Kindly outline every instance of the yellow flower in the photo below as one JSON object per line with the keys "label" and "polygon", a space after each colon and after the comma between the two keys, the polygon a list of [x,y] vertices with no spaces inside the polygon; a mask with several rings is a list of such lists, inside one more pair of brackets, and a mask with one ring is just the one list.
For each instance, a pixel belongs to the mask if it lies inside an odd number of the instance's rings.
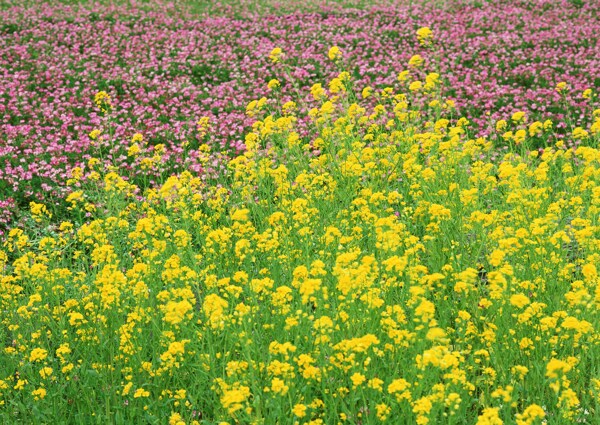
{"label": "yellow flower", "polygon": [[276,88],[280,87],[280,83],[279,80],[275,79],[272,79],[268,82],[267,87],[271,90],[272,90]]}
{"label": "yellow flower", "polygon": [[433,72],[428,74],[427,73],[425,87],[427,90],[431,90],[435,88],[439,81],[440,75],[437,73]]}
{"label": "yellow flower", "polygon": [[293,407],[292,412],[293,414],[298,417],[301,418],[305,416],[306,416],[307,406],[303,404],[297,404]]}
{"label": "yellow flower", "polygon": [[137,143],[133,143],[128,149],[127,154],[129,156],[137,156],[141,151],[140,147]]}
{"label": "yellow flower", "polygon": [[499,408],[485,408],[481,414],[478,418],[476,425],[502,425],[503,423],[499,416]]}
{"label": "yellow flower", "polygon": [[77,312],[71,312],[68,314],[69,318],[69,324],[72,326],[76,326],[84,321],[84,317],[81,313]]}
{"label": "yellow flower", "polygon": [[489,260],[491,265],[495,267],[499,266],[502,262],[503,261],[505,256],[505,252],[501,250],[497,249],[496,248],[489,256]]}
{"label": "yellow flower", "polygon": [[150,396],[150,392],[143,389],[144,388],[140,388],[136,390],[133,396],[135,398],[146,398]]}
{"label": "yellow flower", "polygon": [[40,348],[34,348],[30,354],[29,361],[32,362],[42,361],[47,358],[47,350]]}
{"label": "yellow flower", "polygon": [[334,94],[345,91],[345,87],[342,81],[338,78],[334,78],[330,81],[329,86],[329,88],[330,92]]}
{"label": "yellow flower", "polygon": [[433,406],[429,397],[422,397],[414,402],[412,411],[417,414],[420,415],[428,414],[431,410]]}
{"label": "yellow flower", "polygon": [[23,379],[18,379],[16,384],[15,384],[13,388],[16,390],[22,390],[28,383],[28,381]]}
{"label": "yellow flower", "polygon": [[110,109],[111,105],[111,99],[107,92],[104,91],[100,91],[96,93],[94,97],[94,101],[98,107],[102,112],[106,112]]}
{"label": "yellow flower", "polygon": [[101,130],[97,129],[93,129],[89,134],[90,139],[95,140],[96,140],[99,135],[101,134]]}
{"label": "yellow flower", "polygon": [[366,377],[363,375],[359,373],[354,373],[350,378],[353,384],[353,387],[356,387],[360,385],[366,381]]}
{"label": "yellow flower", "polygon": [[285,114],[289,114],[293,112],[297,107],[296,103],[292,101],[287,101],[282,107],[282,112]]}
{"label": "yellow flower", "polygon": [[409,79],[410,71],[406,70],[404,70],[398,74],[397,79],[398,81],[403,82]]}
{"label": "yellow flower", "polygon": [[320,110],[320,114],[323,115],[328,115],[332,114],[335,110],[335,108],[332,102],[331,101],[327,101],[321,106]]}
{"label": "yellow flower", "polygon": [[566,373],[571,370],[572,366],[568,363],[564,361],[553,358],[547,363],[546,370],[546,377],[553,379],[558,378],[559,375]]}
{"label": "yellow flower", "polygon": [[529,299],[526,295],[522,294],[516,294],[511,296],[510,301],[511,305],[512,305],[518,308],[522,308],[531,302],[530,301]]}
{"label": "yellow flower", "polygon": [[43,388],[38,388],[32,392],[32,396],[33,395],[35,400],[39,400],[45,398],[46,394],[47,396],[47,391]]}
{"label": "yellow flower", "polygon": [[559,93],[561,93],[568,89],[568,86],[566,82],[560,82],[556,85],[555,90]]}
{"label": "yellow flower", "polygon": [[341,58],[342,57],[342,53],[338,46],[334,46],[330,48],[328,54],[329,59],[333,61]]}
{"label": "yellow flower", "polygon": [[412,91],[416,91],[420,90],[422,86],[422,82],[417,80],[418,81],[413,81],[409,86],[409,90]]}
{"label": "yellow flower", "polygon": [[593,93],[592,89],[587,89],[583,91],[582,96],[585,99],[589,99],[591,98]]}
{"label": "yellow flower", "polygon": [[518,365],[511,368],[511,370],[512,374],[519,377],[521,379],[523,379],[525,376],[529,371],[529,370],[526,366]]}
{"label": "yellow flower", "polygon": [[517,425],[530,425],[536,423],[535,421],[539,419],[543,419],[546,415],[543,409],[539,406],[535,404],[528,406],[522,414],[517,414],[516,417],[517,421]]}
{"label": "yellow flower", "polygon": [[225,409],[227,409],[230,415],[243,408],[243,405],[247,400],[250,396],[250,391],[248,387],[244,386],[240,386],[240,387],[224,391],[220,399],[221,403]]}
{"label": "yellow flower", "polygon": [[171,425],[185,425],[185,421],[184,421],[182,416],[179,413],[173,412],[169,418],[169,420],[168,424]]}
{"label": "yellow flower", "polygon": [[524,122],[525,122],[527,118],[525,112],[521,111],[518,111],[513,114],[511,118],[513,122],[517,123]]}
{"label": "yellow flower", "polygon": [[584,277],[588,280],[592,280],[598,276],[597,271],[597,269],[595,265],[591,263],[588,263],[582,266],[582,273]]}
{"label": "yellow flower", "polygon": [[283,52],[281,48],[276,47],[276,48],[273,49],[270,54],[269,57],[272,63],[277,63],[283,55]]}
{"label": "yellow flower", "polygon": [[587,131],[580,127],[576,127],[573,131],[572,136],[575,140],[586,139],[588,136],[589,135]]}
{"label": "yellow flower", "polygon": [[43,216],[46,216],[50,218],[52,217],[52,215],[44,204],[38,203],[32,201],[31,203],[30,201],[30,208],[31,214],[35,221],[37,222],[41,222]]}
{"label": "yellow flower", "polygon": [[50,367],[43,367],[39,372],[40,376],[45,379],[51,376],[53,372],[53,369]]}
{"label": "yellow flower", "polygon": [[289,388],[282,379],[278,378],[273,378],[271,384],[271,391],[278,394],[284,395],[288,392]]}
{"label": "yellow flower", "polygon": [[123,396],[127,396],[131,390],[133,383],[131,382],[129,382],[125,385],[124,386],[121,395]]}
{"label": "yellow flower", "polygon": [[317,83],[312,86],[310,90],[311,94],[315,100],[320,100],[325,95],[325,91],[320,83]]}
{"label": "yellow flower", "polygon": [[423,63],[423,59],[420,55],[416,54],[418,55],[413,55],[408,62],[409,66],[416,67],[420,67]]}
{"label": "yellow flower", "polygon": [[389,384],[387,389],[390,394],[399,393],[397,392],[402,392],[410,388],[411,385],[405,380],[401,378],[400,379],[396,379],[394,380]]}
{"label": "yellow flower", "polygon": [[385,421],[388,417],[391,412],[391,407],[390,407],[383,403],[376,405],[376,410],[377,418],[382,421]]}
{"label": "yellow flower", "polygon": [[422,27],[417,30],[416,35],[417,33],[417,38],[420,44],[423,45],[429,44],[432,40],[433,36],[433,33],[429,27]]}

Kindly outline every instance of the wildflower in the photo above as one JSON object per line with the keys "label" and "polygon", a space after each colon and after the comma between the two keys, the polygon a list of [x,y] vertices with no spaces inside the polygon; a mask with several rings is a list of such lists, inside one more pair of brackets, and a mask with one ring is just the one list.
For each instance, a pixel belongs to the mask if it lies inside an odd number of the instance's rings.
{"label": "wildflower", "polygon": [[589,280],[596,278],[598,276],[597,269],[595,265],[591,263],[587,263],[582,266],[582,273],[585,278]]}
{"label": "wildflower", "polygon": [[281,57],[283,56],[283,52],[281,48],[276,47],[270,52],[269,59],[270,59],[272,63],[276,63],[280,61]]}
{"label": "wildflower", "polygon": [[38,203],[32,201],[31,203],[30,201],[30,209],[32,217],[33,217],[36,222],[41,222],[43,217],[46,216],[51,219],[52,215],[44,204]]}
{"label": "wildflower", "polygon": [[335,108],[332,102],[331,101],[327,101],[321,106],[320,110],[320,114],[323,115],[328,115],[332,114],[335,110]]}
{"label": "wildflower", "polygon": [[356,387],[360,385],[364,382],[366,381],[366,377],[363,375],[359,373],[354,373],[350,378],[353,384],[353,387]]}
{"label": "wildflower", "polygon": [[553,379],[558,378],[560,374],[564,374],[571,370],[572,366],[567,363],[567,362],[553,358],[547,363],[546,368],[546,377]]}
{"label": "wildflower", "polygon": [[50,367],[43,367],[39,372],[40,376],[45,379],[51,376],[53,372],[53,369]]}
{"label": "wildflower", "polygon": [[440,76],[438,73],[433,72],[428,74],[427,73],[426,80],[425,89],[428,90],[433,90],[436,86],[438,84]]}
{"label": "wildflower", "polygon": [[409,390],[411,386],[406,380],[401,378],[393,380],[387,387],[388,393],[395,395],[398,401],[401,399],[410,399],[411,395]]}
{"label": "wildflower", "polygon": [[391,407],[383,403],[381,403],[376,405],[376,413],[377,417],[380,421],[384,421],[387,419],[391,412]]}
{"label": "wildflower", "polygon": [[77,312],[71,312],[68,314],[69,318],[69,324],[72,326],[76,326],[84,321],[84,317],[81,313]]}
{"label": "wildflower", "polygon": [[280,87],[280,83],[279,80],[275,79],[271,79],[268,83],[267,85],[270,90],[273,90]]}
{"label": "wildflower", "polygon": [[28,381],[23,379],[18,379],[16,383],[13,388],[18,391],[23,389],[28,383]]}
{"label": "wildflower", "polygon": [[422,82],[417,80],[418,81],[413,81],[409,86],[409,90],[412,91],[416,91],[420,90],[422,86]]}
{"label": "wildflower", "polygon": [[210,126],[210,121],[209,117],[205,116],[204,116],[200,118],[196,124],[197,126],[197,130],[199,134],[199,137],[204,137],[206,134]]}
{"label": "wildflower", "polygon": [[121,393],[122,396],[126,396],[130,393],[132,386],[133,388],[133,383],[131,382],[127,382],[129,383],[125,384]]}
{"label": "wildflower", "polygon": [[100,110],[105,113],[111,108],[111,99],[107,92],[103,91],[100,91],[96,93],[94,97],[94,101]]}
{"label": "wildflower", "polygon": [[485,408],[481,414],[478,418],[476,425],[502,425],[503,423],[499,416],[499,408]]}
{"label": "wildflower", "polygon": [[230,218],[234,221],[247,221],[249,218],[250,209],[244,208],[242,209],[238,209],[233,212]]}
{"label": "wildflower", "polygon": [[150,396],[150,392],[142,388],[138,388],[134,393],[133,397],[136,398],[146,398]]}
{"label": "wildflower", "polygon": [[511,118],[513,122],[518,123],[525,122],[527,118],[525,112],[521,111],[520,111],[513,113],[513,114]]}
{"label": "wildflower", "polygon": [[522,308],[531,302],[530,301],[529,299],[526,295],[522,294],[516,294],[512,296],[511,295],[510,301],[511,305],[515,306],[518,308]]}
{"label": "wildflower", "polygon": [[418,42],[422,45],[426,45],[430,43],[431,43],[433,37],[433,33],[429,27],[421,27],[416,31]]}
{"label": "wildflower", "polygon": [[329,49],[328,54],[329,59],[333,61],[340,59],[341,59],[342,55],[342,53],[338,46],[334,46]]}
{"label": "wildflower", "polygon": [[36,348],[31,351],[29,358],[30,363],[31,362],[35,362],[42,361],[46,358],[48,353],[47,350],[40,348]]}
{"label": "wildflower", "polygon": [[433,406],[429,397],[421,397],[421,398],[415,401],[413,405],[413,413],[415,413],[420,416],[428,414],[431,410]]}
{"label": "wildflower", "polygon": [[588,88],[582,92],[582,97],[585,99],[589,99],[591,98],[593,93],[592,89],[590,89]]}
{"label": "wildflower", "polygon": [[311,94],[315,100],[320,100],[325,95],[325,91],[320,83],[317,83],[312,86],[310,90]]}
{"label": "wildflower", "polygon": [[408,62],[409,66],[417,68],[421,66],[423,63],[423,58],[419,55],[413,55]]}
{"label": "wildflower", "polygon": [[136,142],[129,147],[127,151],[127,155],[131,157],[135,157],[138,156],[141,151],[140,147]]}
{"label": "wildflower", "polygon": [[89,134],[90,139],[95,140],[96,140],[101,133],[101,130],[97,129],[93,129]]}
{"label": "wildflower", "polygon": [[576,127],[573,131],[572,136],[575,140],[579,140],[587,138],[589,134],[587,131],[580,127]]}
{"label": "wildflower", "polygon": [[292,101],[287,101],[282,107],[282,112],[285,114],[289,114],[296,110],[297,107],[296,103]]}
{"label": "wildflower", "polygon": [[526,408],[524,412],[516,415],[516,419],[517,425],[529,425],[534,424],[536,420],[542,420],[546,415],[543,409],[539,405],[533,404]]}
{"label": "wildflower", "polygon": [[566,82],[560,82],[556,85],[555,90],[559,93],[561,93],[567,90],[568,88],[568,86]]}
{"label": "wildflower", "polygon": [[334,78],[330,81],[329,86],[329,91],[334,94],[345,91],[345,87],[343,81],[338,78]]}
{"label": "wildflower", "polygon": [[282,379],[278,378],[273,378],[271,385],[271,391],[277,394],[285,395],[288,392],[289,388]]}
{"label": "wildflower", "polygon": [[297,404],[293,406],[292,412],[293,414],[298,417],[301,418],[305,416],[306,416],[307,406],[304,404]]}
{"label": "wildflower", "polygon": [[250,395],[250,391],[248,387],[244,386],[238,386],[240,387],[224,391],[220,399],[222,406],[227,410],[230,415],[243,408],[243,404],[246,402]]}
{"label": "wildflower", "polygon": [[33,397],[34,395],[34,400],[38,400],[42,399],[46,397],[47,393],[46,389],[42,388],[38,388],[32,392]]}
{"label": "wildflower", "polygon": [[182,416],[179,413],[173,412],[169,418],[168,424],[171,425],[185,425],[185,421],[184,421]]}
{"label": "wildflower", "polygon": [[410,71],[406,70],[404,70],[398,74],[397,79],[398,81],[403,82],[408,80],[410,73]]}

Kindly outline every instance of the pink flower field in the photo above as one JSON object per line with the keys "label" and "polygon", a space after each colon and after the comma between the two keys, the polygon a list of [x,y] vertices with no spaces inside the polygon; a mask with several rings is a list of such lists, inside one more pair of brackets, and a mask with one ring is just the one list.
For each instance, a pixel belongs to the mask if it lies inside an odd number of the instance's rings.
{"label": "pink flower field", "polygon": [[[304,94],[313,84],[336,75],[337,69],[326,57],[328,46],[337,45],[345,52],[345,62],[357,88],[382,88],[394,82],[413,54],[422,53],[429,68],[436,69],[446,82],[443,93],[455,101],[459,114],[468,117],[479,134],[491,133],[490,123],[520,110],[552,120],[566,134],[576,125],[586,125],[593,100],[582,98],[583,90],[600,88],[600,58],[598,4],[590,1],[580,6],[570,1],[496,1],[466,4],[450,4],[441,9],[416,5],[366,9],[338,9],[317,13],[296,13],[280,16],[244,14],[242,19],[234,19],[232,9],[222,9],[223,16],[193,15],[164,7],[87,6],[73,9],[66,6],[12,7],[0,12],[0,200],[4,208],[0,221],[6,225],[18,209],[37,199],[59,204],[67,192],[63,186],[72,168],[81,165],[100,148],[105,159],[124,169],[136,168],[136,162],[126,153],[133,135],[141,132],[149,150],[156,144],[165,144],[164,163],[148,172],[151,180],[188,168],[202,173],[220,167],[216,155],[210,163],[200,161],[196,149],[205,142],[213,153],[222,152],[228,156],[243,149],[243,134],[254,121],[244,113],[247,103],[268,94],[267,82],[281,71],[268,61],[268,53],[276,46],[284,50],[289,71],[281,82],[281,97],[284,101],[297,91]],[[430,49],[421,48],[411,34],[425,24],[435,30],[436,42]],[[92,100],[98,90],[109,93],[113,106],[109,114],[102,114]],[[202,117],[208,117],[211,132],[201,138],[196,123]],[[561,95],[554,89],[559,80],[567,83],[569,91]],[[100,129],[103,141],[93,142],[88,134]]]}

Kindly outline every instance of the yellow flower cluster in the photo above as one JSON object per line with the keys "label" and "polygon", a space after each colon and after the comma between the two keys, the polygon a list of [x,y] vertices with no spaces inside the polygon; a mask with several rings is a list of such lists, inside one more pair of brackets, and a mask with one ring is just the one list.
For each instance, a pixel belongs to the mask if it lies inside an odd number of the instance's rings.
{"label": "yellow flower cluster", "polygon": [[[509,152],[494,161],[491,141],[469,136],[467,119],[451,120],[452,104],[403,80],[377,94],[370,88],[362,92],[369,101],[362,105],[350,91],[349,74],[341,73],[332,84],[313,86],[315,138],[300,137],[296,104],[286,104],[280,115],[266,115],[262,109],[267,99],[255,101],[246,110],[259,119],[246,137],[247,151],[229,162],[227,172],[217,181],[205,180],[186,171],[143,193],[112,170],[103,171],[100,180],[68,196],[74,212],[85,198],[99,205],[88,222],[68,220],[43,235],[17,228],[10,231],[0,251],[0,366],[0,402],[9,418],[20,405],[37,406],[18,415],[25,422],[36,422],[32,412],[87,412],[102,422],[118,416],[125,422],[214,423],[418,423],[536,424],[578,422],[600,404],[600,376],[595,364],[599,356],[600,256],[600,150],[585,142],[599,142],[593,131],[577,148],[549,147],[542,152]],[[541,123],[520,135],[525,141],[552,129]],[[33,218],[49,216],[43,205],[31,204]],[[525,114],[514,113],[511,126],[525,124]],[[436,85],[440,76],[430,74],[424,85]],[[335,61],[341,54],[333,48],[329,55]],[[270,59],[282,57],[275,48]]]}
{"label": "yellow flower cluster", "polygon": [[[94,97],[94,101],[98,108],[104,113],[108,112],[109,111],[112,105],[111,104],[111,99],[107,92],[103,91],[100,91],[96,93]],[[93,136],[92,139],[94,138]]]}

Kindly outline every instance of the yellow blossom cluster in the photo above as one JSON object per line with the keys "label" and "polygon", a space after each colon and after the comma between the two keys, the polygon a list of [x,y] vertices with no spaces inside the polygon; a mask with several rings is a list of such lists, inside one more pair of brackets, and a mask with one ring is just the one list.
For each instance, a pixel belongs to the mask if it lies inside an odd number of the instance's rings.
{"label": "yellow blossom cluster", "polygon": [[[596,133],[592,132],[575,148],[549,147],[542,152],[526,150],[527,141],[553,130],[542,122],[509,137],[520,149],[495,158],[491,140],[469,136],[467,119],[452,119],[453,107],[433,90],[440,76],[432,73],[418,89],[407,73],[393,88],[363,90],[364,105],[352,92],[349,73],[341,73],[333,82],[312,88],[315,137],[301,136],[295,125],[303,117],[292,102],[272,116],[263,110],[266,99],[253,102],[246,111],[258,120],[246,137],[246,151],[229,162],[227,172],[214,182],[187,171],[164,180],[159,188],[138,188],[110,169],[99,170],[99,180],[69,195],[72,217],[42,233],[14,227],[8,234],[0,249],[0,419],[7,423],[42,423],[58,417],[105,422],[118,419],[124,423],[331,424],[341,423],[504,424],[576,423],[600,413],[599,331],[600,315],[600,152]],[[526,123],[526,114],[518,113],[496,125],[499,131]],[[47,207],[32,202],[31,213],[35,220],[51,219]],[[87,201],[103,207],[88,210],[90,219],[77,215]],[[426,27],[418,34],[423,43],[431,39]],[[411,71],[424,63],[421,57],[411,59]],[[270,60],[277,62],[283,53],[274,48]],[[329,58],[339,60],[342,53],[333,47]],[[210,132],[207,119],[199,121],[200,128]]]}

